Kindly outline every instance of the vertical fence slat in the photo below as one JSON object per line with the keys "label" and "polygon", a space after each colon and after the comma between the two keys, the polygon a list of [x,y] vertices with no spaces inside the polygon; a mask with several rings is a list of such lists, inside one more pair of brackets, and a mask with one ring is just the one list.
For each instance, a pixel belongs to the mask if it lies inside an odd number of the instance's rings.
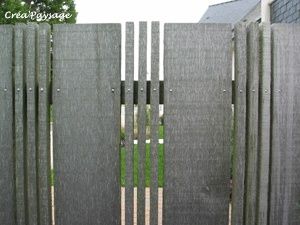
{"label": "vertical fence slat", "polygon": [[78,25],[65,24],[54,26],[53,37],[53,82],[54,88],[53,95],[54,125],[53,131],[55,183],[55,210],[56,215],[55,222],[59,224],[83,224],[87,225],[104,224],[116,225],[120,224],[120,173],[119,158],[120,136],[120,90],[121,28],[120,24]]}
{"label": "vertical fence slat", "polygon": [[15,207],[14,200],[15,202],[14,191],[14,165],[13,142],[13,84],[12,86],[13,78],[12,74],[13,58],[13,27],[9,25],[1,25],[0,28],[0,76],[1,81],[0,84],[0,169],[1,173],[0,180],[0,224],[11,225],[15,225]]}
{"label": "vertical fence slat", "polygon": [[26,128],[25,132],[26,142],[26,157],[25,155],[26,163],[26,182],[25,180],[27,191],[27,204],[28,223],[32,225],[38,224],[38,212],[37,185],[37,164],[36,145],[37,141],[36,136],[36,127],[37,123],[36,118],[36,79],[36,36],[37,28],[36,24],[30,24],[26,26],[25,33],[25,50],[24,54],[25,66],[25,72],[26,102],[27,100],[25,116],[26,114]]}
{"label": "vertical fence slat", "polygon": [[258,170],[259,168],[258,174],[259,178],[258,182],[258,202],[257,209],[258,213],[257,218],[257,225],[264,225],[268,223],[268,202],[269,180],[269,173],[270,141],[270,109],[271,67],[271,34],[270,25],[263,23],[261,27],[261,35],[260,39],[261,51],[261,68],[259,90],[259,139]]}
{"label": "vertical fence slat", "polygon": [[24,134],[25,130],[24,125],[24,100],[24,75],[23,77],[24,69],[23,60],[24,50],[23,52],[24,47],[23,45],[25,25],[19,24],[14,27],[14,88],[15,92],[14,96],[14,122],[15,154],[15,175],[16,179],[15,183],[16,187],[16,225],[25,225],[26,220],[25,205],[25,174],[24,167],[25,169],[24,152],[25,150],[24,145]]}
{"label": "vertical fence slat", "polygon": [[300,90],[300,46],[299,42],[300,36],[300,26],[295,24],[289,25],[285,24],[272,25],[272,109],[271,130],[272,134],[271,143],[271,158],[270,203],[270,213],[269,224],[284,225],[300,225],[300,168],[299,164],[300,160]]}
{"label": "vertical fence slat", "polygon": [[246,92],[247,70],[247,40],[246,25],[241,23],[235,26],[235,88],[234,123],[234,140],[235,140],[233,152],[233,167],[232,174],[233,178],[232,201],[232,225],[239,225],[243,224],[244,206],[244,196],[245,186],[244,188],[245,176],[246,144]]}
{"label": "vertical fence slat", "polygon": [[165,103],[164,107],[165,131],[165,174],[164,197],[164,225],[218,224],[228,224],[229,202],[230,191],[229,187],[230,181],[230,135],[232,107],[231,103],[232,63],[232,30],[230,25],[224,24],[165,24],[164,49]]}
{"label": "vertical fence slat", "polygon": [[[110,211],[107,213],[113,217],[113,218],[108,217],[106,224],[107,223],[115,225],[121,225],[121,192],[120,190],[121,186],[120,182],[121,172],[120,162],[121,132],[121,65],[121,24],[111,24],[108,30],[103,29],[101,38],[104,42],[102,50],[106,49],[107,53],[103,57],[108,56],[108,60],[100,64],[102,68],[108,67],[106,72],[109,76],[109,82],[112,89],[114,90],[112,94],[112,107],[113,117],[110,127],[111,125],[114,135],[110,137],[112,145],[112,154],[107,158],[110,159],[110,163],[107,167],[107,174],[111,174],[110,170],[112,169],[112,178],[107,182],[107,186],[111,188],[113,193],[109,196]],[[107,204],[104,203],[102,206],[104,208]],[[109,107],[107,107],[106,111],[109,111]]]}
{"label": "vertical fence slat", "polygon": [[50,34],[51,30],[50,25],[46,24],[40,24],[39,26],[37,39],[38,47],[37,49],[38,53],[37,63],[38,69],[38,90],[37,88],[38,96],[38,147],[37,151],[38,155],[38,189],[39,211],[39,225],[52,225],[51,206],[51,189],[50,184],[51,174],[50,161],[50,135],[49,106],[49,88],[50,62]]}
{"label": "vertical fence slat", "polygon": [[151,141],[151,171],[152,169],[151,178],[151,187],[150,189],[151,193],[150,204],[151,202],[150,211],[150,225],[157,225],[158,221],[158,146],[159,146],[158,142],[159,136],[158,137],[159,123],[159,57],[160,35],[159,26],[160,26],[159,22],[152,22],[151,37],[151,97]]}
{"label": "vertical fence slat", "polygon": [[249,27],[248,40],[248,60],[247,95],[247,137],[246,144],[247,142],[246,181],[246,192],[245,225],[255,225],[256,221],[257,213],[257,198],[258,164],[258,104],[259,82],[260,53],[259,50],[259,25],[255,23],[251,23]]}
{"label": "vertical fence slat", "polygon": [[126,159],[126,191],[125,195],[126,203],[125,205],[126,211],[125,217],[126,221],[125,225],[133,225],[133,187],[134,189],[133,181],[133,155],[134,147],[133,143],[134,135],[134,106],[133,102],[134,64],[134,23],[129,21],[126,25],[126,63],[125,86],[125,137]]}
{"label": "vertical fence slat", "polygon": [[147,68],[147,22],[140,22],[139,25],[139,66],[138,77],[139,81],[138,86],[138,144],[139,166],[138,171],[139,175],[138,180],[138,200],[137,225],[143,225],[145,221],[145,162],[146,140],[146,94],[147,88],[146,84]]}

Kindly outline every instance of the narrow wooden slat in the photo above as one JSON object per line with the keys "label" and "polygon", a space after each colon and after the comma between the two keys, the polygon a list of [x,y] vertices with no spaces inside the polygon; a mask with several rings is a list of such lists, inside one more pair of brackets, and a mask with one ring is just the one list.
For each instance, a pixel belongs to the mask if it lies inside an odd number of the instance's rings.
{"label": "narrow wooden slat", "polygon": [[52,225],[51,206],[51,185],[50,181],[51,177],[50,158],[50,131],[49,108],[49,89],[50,59],[50,34],[51,30],[50,25],[46,24],[39,25],[37,40],[38,44],[37,48],[38,54],[37,60],[38,74],[38,90],[37,88],[38,96],[38,147],[37,151],[38,155],[38,183],[39,217],[39,225]]}
{"label": "narrow wooden slat", "polygon": [[259,145],[258,166],[259,170],[258,177],[259,175],[258,186],[258,204],[257,209],[258,213],[257,217],[257,225],[266,225],[268,222],[268,207],[269,185],[269,177],[270,137],[270,105],[271,95],[270,97],[271,89],[271,32],[270,25],[263,23],[261,26],[261,69],[259,97]]}
{"label": "narrow wooden slat", "polygon": [[54,25],[53,38],[53,79],[54,90],[53,94],[54,126],[53,132],[55,183],[55,202],[56,224],[79,224],[92,225],[99,224],[120,225],[120,168],[119,164],[120,140],[120,87],[121,71],[120,67],[121,51],[121,28],[120,24],[79,25],[75,24]]}
{"label": "narrow wooden slat", "polygon": [[23,52],[24,32],[25,26],[21,24],[17,24],[14,29],[14,88],[15,92],[14,96],[14,119],[15,157],[15,175],[16,179],[15,183],[16,187],[16,225],[25,225],[26,220],[25,211],[25,173],[24,169],[25,165],[24,158],[24,150],[25,152],[24,143],[24,107],[24,81],[23,72],[24,74],[23,56],[24,50]]}
{"label": "narrow wooden slat", "polygon": [[247,40],[246,25],[241,23],[235,26],[234,39],[235,37],[235,91],[234,120],[234,140],[235,140],[233,152],[233,170],[232,178],[233,182],[232,197],[232,225],[239,225],[243,224],[244,208],[245,175],[246,151],[246,92],[247,70]]}
{"label": "narrow wooden slat", "polygon": [[138,172],[139,170],[138,185],[138,199],[137,208],[138,206],[137,215],[138,215],[137,220],[137,225],[143,225],[145,221],[145,161],[146,139],[146,89],[147,61],[147,22],[139,22],[139,63],[138,80],[139,78],[138,93],[138,143],[139,161],[139,165]]}
{"label": "narrow wooden slat", "polygon": [[152,169],[151,178],[151,185],[150,192],[151,196],[150,201],[151,204],[150,209],[150,225],[158,225],[158,142],[159,134],[158,136],[159,124],[159,57],[160,35],[159,26],[160,26],[159,22],[152,22],[151,37],[151,92],[150,90],[151,96],[151,171]]}
{"label": "narrow wooden slat", "polygon": [[272,26],[272,111],[272,120],[271,124],[272,130],[271,153],[270,212],[269,225],[296,225],[300,224],[300,160],[300,75],[300,26],[296,24],[277,24]]}
{"label": "narrow wooden slat", "polygon": [[246,181],[246,195],[245,218],[245,225],[255,225],[257,216],[257,198],[258,164],[258,104],[259,82],[260,53],[259,44],[259,26],[256,22],[249,25],[248,44],[248,64],[247,87],[247,137],[246,144],[247,142]]}
{"label": "narrow wooden slat", "polygon": [[134,114],[133,93],[134,71],[134,23],[128,22],[126,25],[126,71],[125,78],[126,82],[125,93],[125,137],[126,159],[126,191],[125,195],[126,203],[126,212],[125,216],[126,220],[126,225],[133,225],[133,187],[134,189],[133,180],[133,155],[134,147],[133,143],[134,135]]}
{"label": "narrow wooden slat", "polygon": [[165,99],[164,111],[165,127],[164,137],[165,163],[164,204],[164,225],[228,224],[229,213],[230,179],[230,147],[232,104],[231,106],[232,62],[232,30],[230,25],[226,24],[165,24],[164,39],[164,57]]}
{"label": "narrow wooden slat", "polygon": [[36,40],[37,24],[30,24],[26,26],[25,33],[25,50],[24,55],[25,65],[26,99],[26,128],[25,132],[26,142],[26,185],[27,191],[26,195],[27,199],[27,209],[28,223],[32,225],[38,225],[38,215],[37,182],[37,164],[36,145],[37,141],[36,136],[37,133],[36,128],[37,124],[36,117],[37,108],[36,110],[36,46]]}
{"label": "narrow wooden slat", "polygon": [[0,28],[0,76],[1,81],[0,82],[0,169],[1,173],[0,180],[0,224],[15,225],[15,203],[14,182],[14,165],[13,142],[13,84],[12,86],[13,78],[12,72],[13,70],[13,27],[10,25],[1,25]]}

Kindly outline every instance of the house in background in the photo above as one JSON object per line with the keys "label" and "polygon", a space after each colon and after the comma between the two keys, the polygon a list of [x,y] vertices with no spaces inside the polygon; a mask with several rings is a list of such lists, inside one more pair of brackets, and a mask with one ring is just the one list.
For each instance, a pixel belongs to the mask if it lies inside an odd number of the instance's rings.
{"label": "house in background", "polygon": [[208,9],[203,16],[200,21],[200,23],[230,23],[233,25],[241,21],[248,22],[256,21],[260,21],[261,17],[261,11],[260,0],[235,0],[231,1],[218,4],[212,5],[210,5]]}
{"label": "house in background", "polygon": [[[230,23],[234,25],[239,22],[244,22],[248,23],[253,22],[261,22],[261,0],[233,0],[222,3],[209,6],[208,10],[204,14],[199,23]],[[270,15],[271,23],[300,23],[300,0],[272,0],[268,2],[270,9]]]}
{"label": "house in background", "polygon": [[300,0],[276,0],[271,3],[271,19],[272,23],[300,23]]}

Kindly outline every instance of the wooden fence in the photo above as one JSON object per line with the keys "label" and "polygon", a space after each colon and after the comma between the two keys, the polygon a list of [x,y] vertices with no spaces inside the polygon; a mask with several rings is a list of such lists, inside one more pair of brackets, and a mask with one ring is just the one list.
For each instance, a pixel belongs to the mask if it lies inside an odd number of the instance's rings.
{"label": "wooden fence", "polygon": [[[52,208],[54,204],[56,225],[121,225],[121,214],[126,216],[123,225],[159,224],[159,153],[160,104],[164,104],[164,156],[163,225],[227,224],[238,225],[300,225],[300,25],[270,24],[237,24],[232,35],[232,26],[225,24],[165,24],[162,31],[159,22],[151,22],[151,33],[147,34],[149,23],[139,22],[139,46],[135,46],[135,27],[133,23],[127,23],[125,29],[125,81],[121,81],[122,33],[120,24],[54,25],[53,31],[48,24],[0,25],[0,225],[52,225]],[[120,151],[121,147],[121,107],[125,104],[125,171],[121,172]],[[50,161],[50,115],[53,110],[54,199],[51,195],[52,175]],[[121,211],[121,173],[125,173],[125,211]],[[150,187],[150,210],[146,211],[145,189],[146,185]],[[136,56],[138,60],[138,81],[134,80]],[[151,80],[147,80],[147,64],[151,65]],[[150,138],[150,156],[146,142]],[[159,52],[164,43],[163,59]],[[164,81],[159,75],[162,69],[164,73]],[[151,37],[151,45],[147,46],[147,39]],[[134,131],[137,127],[138,132],[136,141]],[[150,120],[146,112],[150,106]],[[150,183],[145,181],[150,172]],[[150,62],[147,56],[148,50],[151,54]],[[144,163],[150,160],[151,168]],[[135,116],[135,105],[139,111]],[[146,132],[150,126],[150,137]],[[164,41],[160,38],[163,31]],[[164,68],[160,67],[162,59]]]}

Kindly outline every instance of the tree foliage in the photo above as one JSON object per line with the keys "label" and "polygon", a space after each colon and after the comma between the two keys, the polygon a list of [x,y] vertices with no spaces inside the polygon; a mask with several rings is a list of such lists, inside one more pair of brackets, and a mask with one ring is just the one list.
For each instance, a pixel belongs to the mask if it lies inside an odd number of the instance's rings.
{"label": "tree foliage", "polygon": [[42,21],[32,20],[32,18],[5,18],[5,14],[8,12],[15,13],[20,13],[20,14],[32,12],[38,13],[53,14],[59,14],[63,13],[66,14],[68,13],[72,16],[69,18],[65,18],[67,17],[61,19],[57,18],[49,20],[42,22],[47,22],[51,24],[64,23],[76,23],[77,12],[76,11],[74,0],[24,0],[26,1],[18,0],[0,0],[0,24],[13,24],[17,23],[36,22],[40,22]]}

